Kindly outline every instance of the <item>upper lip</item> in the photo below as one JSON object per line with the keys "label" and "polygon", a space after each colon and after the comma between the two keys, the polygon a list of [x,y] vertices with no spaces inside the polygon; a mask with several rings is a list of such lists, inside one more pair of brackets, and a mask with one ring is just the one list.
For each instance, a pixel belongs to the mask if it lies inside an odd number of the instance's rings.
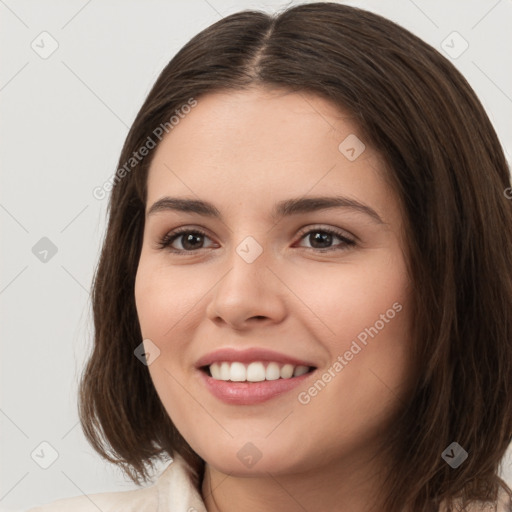
{"label": "upper lip", "polygon": [[232,348],[226,347],[211,352],[201,357],[195,364],[196,368],[208,366],[216,362],[234,362],[249,363],[257,361],[266,362],[275,362],[285,364],[291,364],[295,366],[307,366],[314,367],[315,365],[308,361],[301,360],[291,356],[266,349],[260,348],[251,348],[243,350],[239,350]]}

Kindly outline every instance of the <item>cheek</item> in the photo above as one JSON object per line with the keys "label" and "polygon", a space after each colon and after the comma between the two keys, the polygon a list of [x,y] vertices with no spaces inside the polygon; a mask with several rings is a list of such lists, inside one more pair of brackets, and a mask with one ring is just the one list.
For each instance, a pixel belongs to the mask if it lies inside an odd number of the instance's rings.
{"label": "cheek", "polygon": [[[303,285],[302,293],[313,301],[309,303],[329,329],[322,326],[322,332],[330,332],[321,339],[329,353],[330,361],[326,367],[321,369],[315,381],[310,382],[308,386],[298,390],[299,409],[296,417],[323,418],[325,424],[322,428],[325,438],[334,439],[342,430],[347,446],[353,446],[360,441],[363,445],[388,426],[394,420],[397,409],[407,402],[414,374],[412,362],[413,341],[410,337],[410,302],[407,277],[395,267],[390,266],[386,272],[367,271],[359,273],[353,268],[344,275],[339,274],[331,279],[322,291],[308,289]],[[326,457],[332,452],[333,446],[324,446]]]}
{"label": "cheek", "polygon": [[413,377],[413,343],[410,337],[410,293],[409,280],[403,259],[383,257],[374,258],[371,264],[367,261],[362,264],[352,264],[315,270],[308,274],[308,280],[296,279],[297,286],[294,290],[298,296],[303,298],[313,314],[307,313],[311,319],[309,325],[315,336],[328,351],[331,371],[324,377],[332,383],[313,407],[323,408],[337,402],[340,396],[345,396],[347,409],[351,409],[354,415],[363,408],[371,412],[390,399],[395,400],[394,394],[406,393]]}
{"label": "cheek", "polygon": [[309,311],[308,315],[318,328],[316,333],[320,339],[341,350],[367,328],[377,323],[378,331],[387,332],[394,338],[404,330],[404,323],[408,301],[408,279],[402,259],[390,262],[388,258],[376,257],[364,262],[350,262],[334,265],[318,265],[308,270],[306,280],[297,270],[297,275],[289,277],[294,283],[294,292],[301,301],[301,307],[306,305]]}
{"label": "cheek", "polygon": [[185,279],[179,271],[174,271],[167,265],[147,256],[142,252],[135,280],[135,300],[138,318],[143,339],[149,339],[159,348],[159,356],[147,367],[156,391],[173,422],[185,414],[186,407],[183,402],[186,398],[182,385],[183,378],[175,369],[183,367],[185,350],[187,340],[179,335],[187,329],[187,315],[203,294],[193,285],[199,280]]}
{"label": "cheek", "polygon": [[143,337],[162,339],[175,328],[183,329],[183,322],[187,323],[187,316],[194,308],[198,306],[207,289],[213,285],[207,275],[202,278],[198,278],[197,272],[193,273],[184,271],[182,266],[174,269],[164,263],[153,261],[143,255],[140,260],[135,282],[135,299],[138,317]]}

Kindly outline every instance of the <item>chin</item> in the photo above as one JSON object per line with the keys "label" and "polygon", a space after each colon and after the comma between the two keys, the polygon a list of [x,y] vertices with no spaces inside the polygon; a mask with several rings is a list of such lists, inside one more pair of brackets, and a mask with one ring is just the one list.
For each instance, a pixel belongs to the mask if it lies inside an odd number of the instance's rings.
{"label": "chin", "polygon": [[297,472],[311,465],[307,463],[307,457],[302,457],[281,442],[278,447],[262,438],[261,440],[237,442],[233,440],[229,446],[220,446],[218,450],[213,452],[209,450],[201,456],[210,466],[223,473],[238,477],[263,476],[269,473],[275,474]]}

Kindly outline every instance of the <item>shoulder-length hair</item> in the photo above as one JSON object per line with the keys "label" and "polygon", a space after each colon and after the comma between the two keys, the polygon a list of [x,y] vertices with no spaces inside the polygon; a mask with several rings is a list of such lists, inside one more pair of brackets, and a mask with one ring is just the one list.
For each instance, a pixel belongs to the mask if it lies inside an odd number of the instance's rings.
{"label": "shoulder-length hair", "polygon": [[[79,413],[86,438],[102,456],[121,467],[137,485],[148,480],[153,461],[179,453],[188,463],[193,482],[200,491],[205,464],[175,428],[158,397],[147,368],[133,354],[142,339],[134,298],[134,284],[143,238],[147,175],[154,149],[141,158],[138,151],[164,129],[171,130],[171,117],[207,93],[258,87],[317,94],[352,116],[366,142],[379,152],[386,167],[386,178],[398,197],[405,224],[407,263],[413,289],[414,332],[411,341],[420,368],[410,403],[404,407],[385,442],[389,464],[382,509],[399,510],[408,505],[416,512],[436,510],[443,501],[451,505],[460,499],[464,507],[474,500],[496,501],[500,487],[512,492],[499,475],[501,462],[512,439],[512,202],[505,191],[510,187],[509,170],[501,145],[484,109],[466,80],[445,57],[413,34],[381,16],[350,6],[322,2],[294,6],[274,15],[246,10],[223,18],[191,39],[163,69],[134,121],[123,146],[108,209],[108,227],[93,282],[92,301],[95,330],[93,351],[80,380]],[[440,455],[454,440],[468,452],[468,458],[455,470]]]}

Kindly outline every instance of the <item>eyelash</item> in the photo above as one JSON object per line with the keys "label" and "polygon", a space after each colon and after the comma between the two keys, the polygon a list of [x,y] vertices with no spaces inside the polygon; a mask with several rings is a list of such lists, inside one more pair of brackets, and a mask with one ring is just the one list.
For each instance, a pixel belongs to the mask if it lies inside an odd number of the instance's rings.
{"label": "eyelash", "polygon": [[[164,249],[176,254],[181,255],[191,254],[205,248],[201,248],[193,250],[187,250],[177,249],[170,247],[173,242],[181,236],[185,234],[197,234],[209,238],[205,232],[197,228],[192,229],[186,228],[179,228],[162,237],[157,244],[158,249],[163,250]],[[316,252],[322,253],[339,250],[347,250],[348,248],[356,245],[355,241],[346,237],[342,232],[329,228],[311,228],[307,231],[301,233],[299,241],[301,241],[311,234],[317,232],[326,233],[339,238],[345,245],[341,247],[333,247],[320,249],[304,247],[301,247],[305,249],[310,249]]]}

